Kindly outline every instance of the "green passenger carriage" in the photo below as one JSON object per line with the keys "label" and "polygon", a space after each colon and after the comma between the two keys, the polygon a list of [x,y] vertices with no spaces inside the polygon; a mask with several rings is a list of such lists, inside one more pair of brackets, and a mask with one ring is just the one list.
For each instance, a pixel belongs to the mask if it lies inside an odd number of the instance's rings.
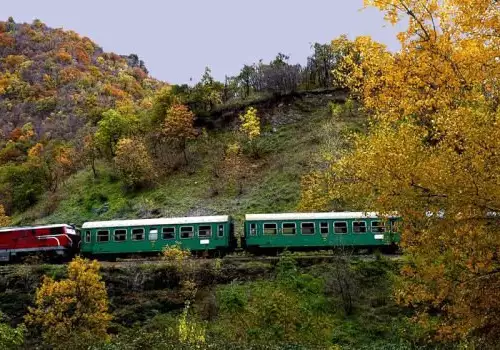
{"label": "green passenger carriage", "polygon": [[268,214],[249,214],[245,215],[243,248],[254,252],[277,249],[324,249],[340,247],[379,248],[384,250],[394,249],[396,244],[400,241],[400,235],[397,228],[397,222],[401,219],[396,216],[382,217],[373,212],[327,212],[323,213],[290,213]]}
{"label": "green passenger carriage", "polygon": [[182,248],[194,251],[226,251],[236,246],[230,217],[226,215],[220,216],[210,216],[167,218],[89,222],[83,224],[81,230],[81,253],[85,255],[113,257],[130,254],[157,254],[166,246],[173,245],[179,242]]}

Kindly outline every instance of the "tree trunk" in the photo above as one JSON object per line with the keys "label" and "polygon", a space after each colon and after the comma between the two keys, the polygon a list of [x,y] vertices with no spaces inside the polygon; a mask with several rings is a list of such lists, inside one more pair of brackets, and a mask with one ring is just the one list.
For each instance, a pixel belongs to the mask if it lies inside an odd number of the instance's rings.
{"label": "tree trunk", "polygon": [[186,149],[187,148],[186,145],[186,140],[184,139],[182,144],[182,148],[185,162],[185,165],[188,165],[188,161]]}

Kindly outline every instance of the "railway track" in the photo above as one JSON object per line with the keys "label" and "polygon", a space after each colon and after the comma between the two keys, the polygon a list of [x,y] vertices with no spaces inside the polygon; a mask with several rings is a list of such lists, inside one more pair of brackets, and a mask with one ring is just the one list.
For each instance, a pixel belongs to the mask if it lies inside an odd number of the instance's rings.
{"label": "railway track", "polygon": [[[354,259],[366,261],[374,261],[378,259],[378,256],[371,254],[359,254],[346,256],[330,254],[321,255],[315,254],[317,255],[291,255],[298,262],[306,261],[313,262],[333,262],[340,259]],[[281,256],[227,256],[219,259],[222,263],[241,262],[241,263],[248,262],[261,262],[276,263],[280,260]],[[106,261],[100,262],[104,265],[119,265],[142,264],[158,264],[165,263],[165,261],[158,258],[153,259],[149,258],[150,259],[119,259],[113,262]],[[392,254],[390,255],[382,255],[385,259],[394,260],[400,260],[402,255]],[[202,262],[209,262],[214,260],[214,258],[192,258],[193,261]]]}
{"label": "railway track", "polygon": [[[312,254],[308,255],[304,254],[290,255],[299,263],[309,264],[327,262],[334,262],[340,259],[344,259],[370,261],[378,260],[379,256],[372,254],[353,254],[349,255],[329,254]],[[148,258],[117,259],[117,261],[99,261],[105,267],[113,267],[140,265],[157,265],[167,263],[160,258],[153,258]],[[255,262],[259,262],[275,264],[280,260],[281,256],[226,256],[218,260],[223,264]],[[0,276],[7,275],[13,272],[18,267],[22,264],[9,264],[0,266]],[[190,260],[200,264],[213,262],[216,258],[192,257]],[[396,261],[401,259],[402,256],[397,254],[382,254],[381,256],[385,259]],[[35,267],[39,265],[27,265]]]}

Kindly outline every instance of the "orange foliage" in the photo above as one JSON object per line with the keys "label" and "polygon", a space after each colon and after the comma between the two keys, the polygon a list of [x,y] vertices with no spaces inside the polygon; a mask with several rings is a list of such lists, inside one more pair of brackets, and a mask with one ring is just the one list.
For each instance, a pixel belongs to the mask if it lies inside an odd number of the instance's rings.
{"label": "orange foliage", "polygon": [[74,151],[73,148],[67,147],[62,147],[57,151],[59,151],[55,158],[57,163],[67,172],[71,171],[73,164]]}
{"label": "orange foliage", "polygon": [[61,70],[59,74],[60,82],[64,84],[70,82],[78,80],[81,76],[81,73],[77,68],[69,66]]}
{"label": "orange foliage", "polygon": [[36,158],[41,156],[44,148],[42,144],[41,143],[37,143],[37,144],[29,149],[28,153],[28,157],[31,158]]}
{"label": "orange foliage", "polygon": [[66,50],[62,49],[61,49],[57,52],[56,57],[63,63],[71,63],[72,61],[72,56]]}
{"label": "orange foliage", "polygon": [[0,47],[2,46],[11,47],[14,45],[15,41],[15,40],[12,36],[7,33],[0,33]]}
{"label": "orange foliage", "polygon": [[85,65],[89,65],[91,62],[91,60],[89,56],[84,47],[80,46],[77,46],[75,49],[75,53],[77,60],[81,63]]}
{"label": "orange foliage", "polygon": [[126,93],[122,90],[111,84],[107,83],[104,87],[103,92],[107,95],[122,99],[126,97]]}
{"label": "orange foliage", "polygon": [[18,141],[19,139],[22,135],[22,130],[20,128],[16,128],[12,130],[9,136],[9,139],[13,141]]}

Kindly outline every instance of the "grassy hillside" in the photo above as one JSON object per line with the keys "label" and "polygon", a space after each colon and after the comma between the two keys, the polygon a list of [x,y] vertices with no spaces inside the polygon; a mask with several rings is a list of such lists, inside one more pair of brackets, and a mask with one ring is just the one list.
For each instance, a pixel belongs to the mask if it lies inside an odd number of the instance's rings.
{"label": "grassy hillside", "polygon": [[94,178],[90,170],[84,170],[69,178],[56,193],[48,194],[32,209],[14,218],[16,223],[39,223],[70,222],[78,224],[88,220],[186,215],[205,215],[226,213],[240,217],[245,213],[294,211],[300,197],[300,178],[321,160],[323,152],[334,146],[325,143],[325,134],[336,134],[342,139],[346,130],[358,129],[364,120],[349,115],[333,118],[328,104],[336,97],[330,94],[310,95],[305,94],[286,101],[277,101],[275,105],[261,111],[264,127],[259,143],[262,155],[259,159],[250,158],[246,160],[243,183],[243,193],[239,194],[235,189],[228,188],[215,176],[214,166],[223,149],[235,136],[231,130],[214,131],[207,137],[201,137],[189,144],[188,151],[190,163],[174,171],[149,189],[129,193],[115,174],[112,164],[104,162],[98,163],[98,178]]}

